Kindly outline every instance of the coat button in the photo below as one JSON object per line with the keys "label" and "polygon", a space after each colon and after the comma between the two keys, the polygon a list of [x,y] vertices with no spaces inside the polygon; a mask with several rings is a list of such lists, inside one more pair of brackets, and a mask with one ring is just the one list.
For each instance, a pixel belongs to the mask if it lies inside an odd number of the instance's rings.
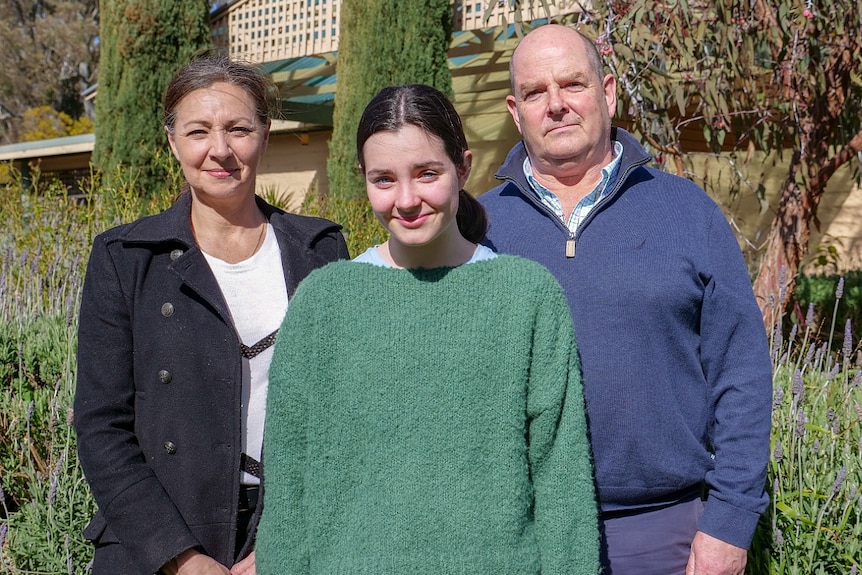
{"label": "coat button", "polygon": [[161,308],[161,312],[164,317],[170,317],[173,315],[174,311],[174,306],[169,302],[163,304]]}
{"label": "coat button", "polygon": [[169,384],[172,380],[172,374],[167,370],[159,370],[158,375],[159,381],[164,384]]}
{"label": "coat button", "polygon": [[172,442],[167,440],[164,444],[164,448],[167,454],[172,455],[176,453],[177,449],[176,445]]}
{"label": "coat button", "polygon": [[181,249],[175,249],[170,252],[170,258],[172,261],[177,259],[181,256],[183,255],[184,251]]}

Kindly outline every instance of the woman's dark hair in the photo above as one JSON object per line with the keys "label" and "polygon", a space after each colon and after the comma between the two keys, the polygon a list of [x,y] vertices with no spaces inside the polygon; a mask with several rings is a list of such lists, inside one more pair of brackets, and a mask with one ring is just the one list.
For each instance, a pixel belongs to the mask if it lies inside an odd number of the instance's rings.
{"label": "woman's dark hair", "polygon": [[[384,88],[369,102],[359,122],[357,133],[357,153],[360,165],[364,172],[363,146],[372,135],[382,131],[396,131],[407,125],[413,125],[440,139],[448,156],[458,169],[464,168],[464,154],[468,147],[461,120],[453,105],[443,93],[432,87],[420,84],[412,84]],[[476,244],[484,239],[488,225],[487,215],[482,205],[462,188],[459,192],[459,203],[456,220],[461,236]]]}
{"label": "woman's dark hair", "polygon": [[166,91],[164,99],[164,125],[169,133],[173,133],[177,106],[182,99],[195,90],[208,88],[217,82],[225,83],[240,87],[252,98],[258,119],[265,125],[275,110],[277,90],[269,77],[253,64],[232,59],[226,55],[212,51],[205,51],[194,58],[174,75]]}

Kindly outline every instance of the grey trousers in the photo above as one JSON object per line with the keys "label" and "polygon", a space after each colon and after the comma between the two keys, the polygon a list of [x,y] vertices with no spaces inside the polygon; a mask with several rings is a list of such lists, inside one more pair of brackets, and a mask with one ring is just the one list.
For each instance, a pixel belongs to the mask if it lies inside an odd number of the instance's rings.
{"label": "grey trousers", "polygon": [[684,575],[690,552],[691,543],[697,531],[698,523],[704,508],[704,502],[697,498],[653,511],[603,518],[602,551],[603,575]]}

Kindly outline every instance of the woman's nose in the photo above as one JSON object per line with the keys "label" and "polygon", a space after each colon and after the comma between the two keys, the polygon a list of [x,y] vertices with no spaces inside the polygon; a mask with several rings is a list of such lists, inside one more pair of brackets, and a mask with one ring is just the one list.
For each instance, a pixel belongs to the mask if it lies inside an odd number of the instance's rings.
{"label": "woman's nose", "polygon": [[395,201],[395,208],[402,210],[408,210],[417,207],[421,202],[414,185],[409,183],[399,185],[398,192]]}
{"label": "woman's nose", "polygon": [[211,133],[210,144],[210,153],[213,157],[220,158],[227,158],[231,153],[231,151],[228,139],[227,133],[223,131],[215,131]]}

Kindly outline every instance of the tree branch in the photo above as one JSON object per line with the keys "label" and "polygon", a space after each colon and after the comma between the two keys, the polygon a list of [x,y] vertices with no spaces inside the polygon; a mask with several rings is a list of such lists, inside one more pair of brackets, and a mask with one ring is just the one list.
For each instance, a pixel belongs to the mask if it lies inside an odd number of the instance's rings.
{"label": "tree branch", "polygon": [[667,146],[660,143],[651,136],[645,133],[644,137],[651,146],[663,153],[673,156],[678,177],[684,177],[684,168],[681,157],[682,154],[676,146]]}
{"label": "tree branch", "polygon": [[854,135],[854,137],[844,147],[840,152],[833,157],[821,168],[818,171],[816,179],[810,186],[814,189],[824,187],[835,171],[857,154],[862,151],[862,129]]}

